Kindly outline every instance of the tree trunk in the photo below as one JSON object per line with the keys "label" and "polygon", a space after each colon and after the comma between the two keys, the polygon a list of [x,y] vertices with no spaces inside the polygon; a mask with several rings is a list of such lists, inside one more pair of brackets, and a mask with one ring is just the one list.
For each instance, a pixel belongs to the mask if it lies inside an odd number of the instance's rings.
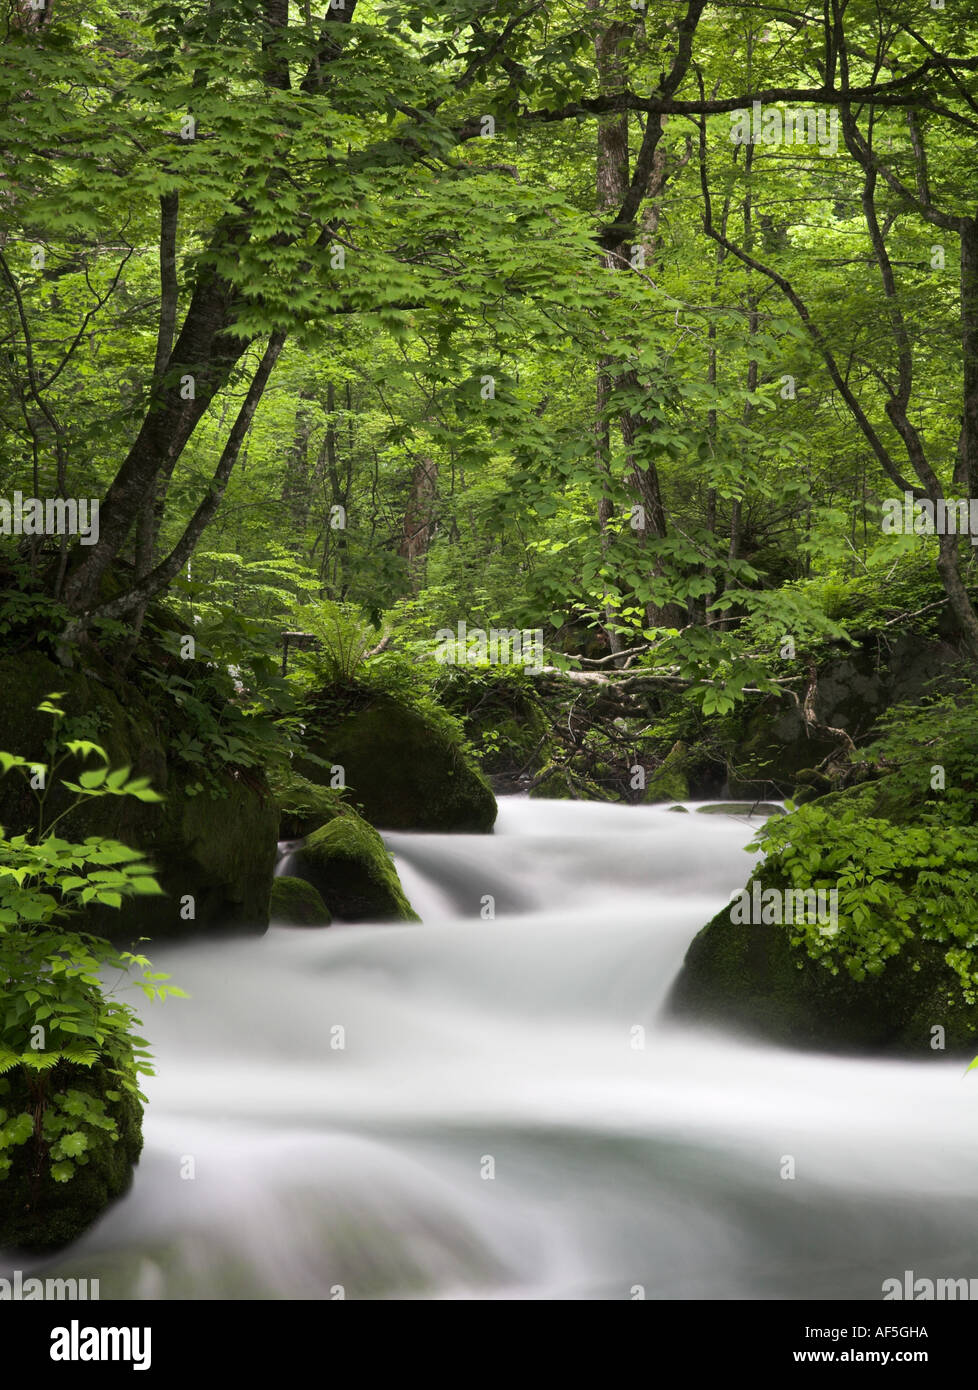
{"label": "tree trunk", "polygon": [[435,530],[435,502],[438,466],[431,458],[423,457],[416,462],[413,470],[398,554],[408,562],[412,594],[417,594],[423,585],[428,549]]}

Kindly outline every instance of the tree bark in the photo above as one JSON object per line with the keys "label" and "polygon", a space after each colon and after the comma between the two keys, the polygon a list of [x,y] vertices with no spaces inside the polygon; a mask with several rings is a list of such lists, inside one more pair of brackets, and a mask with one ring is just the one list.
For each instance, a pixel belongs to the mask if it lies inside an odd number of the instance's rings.
{"label": "tree bark", "polygon": [[398,554],[408,563],[412,593],[417,594],[423,585],[427,554],[435,530],[435,503],[438,466],[429,456],[418,458],[413,468]]}

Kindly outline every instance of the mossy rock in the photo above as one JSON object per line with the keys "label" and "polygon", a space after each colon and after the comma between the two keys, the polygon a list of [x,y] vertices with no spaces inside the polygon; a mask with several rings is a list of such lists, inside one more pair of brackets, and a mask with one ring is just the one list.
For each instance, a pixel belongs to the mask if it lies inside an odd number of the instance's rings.
{"label": "mossy rock", "polygon": [[881,663],[876,640],[819,663],[815,713],[822,727],[814,731],[808,728],[796,704],[786,696],[767,695],[735,714],[714,722],[730,764],[729,791],[734,797],[789,795],[796,786],[805,785],[800,776],[837,752],[844,740],[827,732],[826,726],[845,730],[856,743],[870,732],[885,709],[898,701],[919,699],[932,680],[955,670],[956,654],[943,642],[924,641],[918,635],[895,636],[885,664]]}
{"label": "mossy rock", "polygon": [[[264,930],[268,922],[268,906],[278,838],[278,812],[261,774],[216,773],[216,783],[190,795],[200,779],[194,770],[167,756],[167,731],[137,685],[121,681],[111,684],[89,672],[65,670],[37,651],[0,658],[0,687],[4,692],[4,716],[0,745],[5,751],[47,762],[45,743],[52,731],[52,719],[35,708],[51,692],[61,690],[70,736],[88,738],[105,748],[112,768],[131,767],[133,776],[145,776],[165,799],[160,803],[143,803],[131,797],[110,796],[84,801],[60,824],[59,834],[79,841],[91,835],[108,836],[142,852],[154,863],[166,896],[127,901],[118,912],[103,908],[84,919],[89,928],[115,937],[188,935],[217,929]],[[12,772],[0,780],[0,823],[9,835],[26,832],[36,823],[36,802],[24,779]],[[61,776],[74,780],[86,764],[70,757],[48,792],[48,821],[74,799],[60,785]]]}
{"label": "mossy rock", "polygon": [[[349,795],[362,809],[365,819],[381,829],[410,831],[488,833],[494,825],[497,810],[494,795],[486,779],[457,740],[418,711],[386,695],[370,693],[365,703],[334,720],[330,715],[307,714],[307,740],[310,751],[330,766],[342,766]],[[297,760],[297,770],[312,783],[322,783],[329,774],[326,768]]]}
{"label": "mossy rock", "polygon": [[730,801],[698,806],[696,810],[698,814],[741,816],[753,816],[759,818],[768,818],[772,816],[780,816],[785,814],[784,808],[779,805],[772,803],[748,801]]}
{"label": "mossy rock", "polygon": [[892,770],[874,780],[825,793],[818,798],[819,809],[825,810],[833,807],[856,810],[865,818],[890,820],[898,824],[907,824],[920,819],[926,805],[924,790]]}
{"label": "mossy rock", "polygon": [[349,922],[420,921],[404,894],[392,859],[376,830],[353,812],[346,811],[312,833],[297,851],[290,866],[296,876],[303,879],[317,890],[334,918]]}
{"label": "mossy rock", "polygon": [[732,770],[727,783],[731,797],[740,798],[789,794],[801,770],[827,757],[838,748],[840,741],[837,737],[818,733],[811,735],[798,709],[794,706],[784,707],[775,696],[768,696],[748,714],[728,748]]}
{"label": "mossy rock", "polygon": [[792,793],[791,799],[798,807],[819,798],[829,793],[836,788],[832,778],[814,768],[805,768],[795,774],[796,785]]}
{"label": "mossy rock", "polygon": [[668,1001],[668,1011],[705,1024],[726,1027],[765,1037],[778,1043],[846,1053],[890,1053],[924,1058],[948,1054],[932,1050],[933,1028],[943,1027],[947,1052],[970,1052],[978,1043],[978,1010],[960,1003],[956,977],[944,960],[946,945],[921,939],[906,944],[900,954],[888,961],[882,973],[857,982],[842,969],[836,975],[790,942],[791,927],[733,922],[728,904],[694,938]]}
{"label": "mossy rock", "polygon": [[662,763],[648,776],[642,800],[644,804],[681,801],[689,799],[690,793],[686,770],[688,758],[688,748],[682,740],[675,743]]}
{"label": "mossy rock", "polygon": [[[117,1123],[117,1139],[98,1131],[87,1152],[88,1163],[77,1165],[73,1176],[65,1183],[52,1179],[45,1158],[38,1155],[33,1139],[8,1151],[13,1163],[7,1177],[0,1180],[0,1247],[36,1252],[60,1248],[77,1239],[96,1220],[110,1203],[125,1193],[132,1183],[132,1170],[142,1150],[142,1106],[137,1098],[122,1090],[117,1101],[105,1101],[107,1114]],[[90,1069],[60,1063],[51,1074],[51,1085],[57,1093],[74,1089],[105,1099],[105,1092],[118,1089],[118,1083],[100,1063]],[[10,1092],[0,1097],[0,1105],[12,1115],[31,1108],[31,1100],[22,1070],[9,1073]],[[31,1176],[39,1166],[40,1178]]]}
{"label": "mossy rock", "polygon": [[332,920],[330,912],[317,889],[310,883],[300,878],[282,874],[274,879],[271,893],[270,916],[273,923],[289,926],[328,926]]}

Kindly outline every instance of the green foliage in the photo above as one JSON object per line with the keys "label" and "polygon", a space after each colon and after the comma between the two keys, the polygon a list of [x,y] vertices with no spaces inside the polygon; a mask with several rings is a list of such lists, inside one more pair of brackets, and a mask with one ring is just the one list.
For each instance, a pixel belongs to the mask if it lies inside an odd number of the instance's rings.
{"label": "green foliage", "polygon": [[978,997],[978,832],[969,826],[904,825],[865,815],[860,806],[822,808],[817,802],[767,822],[756,843],[766,854],[763,879],[794,888],[838,890],[838,931],[827,932],[814,922],[794,925],[792,941],[834,974],[843,968],[857,981],[882,972],[889,960],[901,952],[913,938],[946,944],[945,961],[957,976],[963,1001],[972,1005]]}
{"label": "green foliage", "polygon": [[293,617],[299,629],[312,634],[317,640],[319,646],[298,658],[300,666],[310,671],[316,684],[345,684],[355,681],[360,673],[367,653],[375,647],[382,637],[354,605],[323,600],[318,603],[297,608]]}
{"label": "green foliage", "polygon": [[[104,750],[89,741],[58,738],[63,715],[53,694],[37,708],[52,716],[55,731],[48,745],[56,756],[49,767],[0,751],[1,775],[20,774],[33,784],[39,805],[36,833],[9,837],[0,830],[0,978],[6,982],[0,1001],[0,1078],[19,1074],[32,1100],[32,1110],[10,1113],[0,1107],[0,1178],[10,1172],[10,1149],[33,1141],[57,1182],[67,1182],[87,1160],[93,1130],[103,1130],[115,1139],[116,1129],[103,1101],[73,1089],[59,1090],[54,1082],[67,1068],[104,1065],[118,1090],[105,1095],[110,1102],[126,1091],[139,1097],[138,1075],[152,1074],[146,1042],[134,1030],[140,1023],[131,1005],[112,998],[102,980],[107,972],[118,972],[120,980],[136,970],[143,993],[151,1000],[183,994],[141,954],[118,950],[102,938],[72,928],[72,918],[85,908],[97,905],[119,908],[125,898],[162,892],[150,867],[138,852],[109,839],[92,836],[79,844],[55,835],[55,826],[86,799],[110,795],[160,800],[143,779],[131,779],[128,768],[110,771]],[[76,794],[73,804],[47,825],[43,808],[57,772],[68,759],[97,760],[99,765],[81,772],[76,783],[63,778],[63,785]],[[0,1101],[11,1092],[10,1080],[0,1081]]]}
{"label": "green foliage", "polygon": [[[167,753],[197,773],[196,779],[186,782],[186,795],[208,793],[213,800],[227,797],[224,773],[263,768],[287,758],[290,744],[286,724],[279,723],[294,707],[292,686],[278,675],[277,656],[273,659],[267,641],[252,642],[253,634],[240,631],[234,649],[241,665],[229,668],[202,640],[196,643],[193,660],[179,659],[181,637],[170,630],[159,635],[158,646],[171,657],[170,661],[142,660],[139,680],[155,695],[154,702],[165,720]],[[247,669],[253,684],[247,686],[233,674]]]}
{"label": "green foliage", "polygon": [[[792,284],[880,442],[906,468],[888,383],[910,374],[913,424],[947,490],[962,416],[956,232],[947,232],[947,267],[931,263],[933,228],[912,196],[914,154],[900,101],[859,103],[886,169],[874,192],[896,286],[884,288],[858,189],[864,177],[849,148],[763,145],[749,164],[731,138],[729,113],[706,116],[695,153],[681,122],[664,127],[654,234],[645,208],[615,232],[642,257],[613,269],[596,244],[593,106],[602,89],[594,37],[612,21],[626,89],[653,91],[677,54],[670,14],[580,12],[573,6],[365,4],[341,18],[333,7],[288,7],[271,37],[260,5],[150,3],[119,11],[102,0],[62,0],[57,7],[13,6],[0,79],[0,137],[18,180],[5,214],[0,490],[105,492],[150,411],[167,402],[188,364],[213,383],[174,455],[158,459],[168,481],[158,549],[167,555],[199,505],[270,330],[289,335],[205,541],[172,588],[207,661],[236,667],[252,701],[286,714],[287,684],[276,680],[278,632],[297,598],[335,602],[323,678],[357,672],[356,607],[376,618],[406,600],[428,632],[462,617],[484,627],[544,626],[567,614],[649,650],[642,662],[693,683],[706,714],[727,714],[747,691],[785,673],[776,649],[786,631],[806,654],[848,622],[885,630],[896,610],[914,614],[913,631],[933,631],[942,618],[929,540],[883,536],[879,503],[895,486],[876,466],[816,342],[773,281],[721,250],[704,232],[704,186],[728,233]],[[940,104],[908,78],[906,107],[930,113],[920,138],[947,229],[959,225],[970,197],[967,72],[954,69],[965,31],[942,12],[895,18],[879,40],[859,7],[844,16],[853,83],[870,85],[888,71],[952,73]],[[736,35],[716,7],[691,14],[692,62],[677,97],[808,83],[822,40],[817,22],[797,25],[748,3]],[[57,638],[65,623],[61,544],[41,537],[0,537],[4,566],[14,574],[0,619],[0,639]],[[214,351],[153,381],[160,313],[160,198],[176,198],[176,323]],[[194,709],[180,684],[189,724],[177,753],[193,766],[247,767],[264,735]],[[662,497],[662,527],[632,529],[642,477]],[[227,312],[202,335],[203,277],[214,277]],[[640,140],[641,112],[628,113],[628,147]],[[961,564],[974,591],[974,551]],[[414,486],[427,467],[431,495]],[[856,287],[850,266],[869,262]],[[910,555],[922,582],[902,572]]]}
{"label": "green foliage", "polygon": [[[841,623],[848,632],[885,632],[899,623],[899,630],[933,637],[945,615],[946,598],[934,569],[933,553],[921,538],[898,538],[883,543],[860,564],[833,565],[822,574],[812,579],[793,582],[788,588],[821,611],[831,623]],[[963,568],[963,578],[973,593],[978,593],[978,566],[972,554]]]}
{"label": "green foliage", "polygon": [[886,772],[885,788],[889,801],[912,807],[914,819],[950,826],[973,826],[978,820],[978,772],[975,767],[975,730],[978,719],[978,686],[962,677],[948,693],[933,695],[919,704],[905,702],[892,707],[878,721],[879,737],[862,751],[864,756]]}

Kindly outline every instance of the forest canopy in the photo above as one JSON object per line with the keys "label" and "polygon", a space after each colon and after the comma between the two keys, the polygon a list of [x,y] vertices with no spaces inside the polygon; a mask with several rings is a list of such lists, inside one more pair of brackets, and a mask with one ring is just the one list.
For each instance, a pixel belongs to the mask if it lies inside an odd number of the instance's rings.
{"label": "forest canopy", "polygon": [[[877,603],[902,582],[908,607],[944,607],[965,652],[978,656],[973,544],[957,500],[978,496],[978,235],[974,185],[978,90],[965,9],[915,3],[772,7],[753,3],[410,3],[232,0],[111,7],[96,0],[17,0],[7,5],[1,69],[0,350],[0,553],[15,603],[5,622],[49,632],[64,659],[102,633],[138,635],[148,604],[168,593],[228,642],[274,644],[307,599],[335,600],[420,642],[455,622],[544,630],[551,658],[677,670],[717,709],[776,678],[786,654],[839,631],[844,586],[862,583]],[[23,499],[60,499],[62,525],[36,526]],[[88,534],[70,534],[70,508],[89,508]],[[962,523],[934,535],[937,509]]]}

